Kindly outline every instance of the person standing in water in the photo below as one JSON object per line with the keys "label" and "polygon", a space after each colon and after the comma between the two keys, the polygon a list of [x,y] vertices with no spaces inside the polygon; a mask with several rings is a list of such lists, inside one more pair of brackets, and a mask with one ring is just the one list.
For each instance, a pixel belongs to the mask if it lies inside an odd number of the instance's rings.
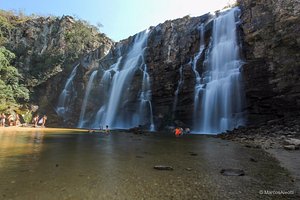
{"label": "person standing in water", "polygon": [[105,133],[109,134],[110,132],[108,125],[106,125]]}

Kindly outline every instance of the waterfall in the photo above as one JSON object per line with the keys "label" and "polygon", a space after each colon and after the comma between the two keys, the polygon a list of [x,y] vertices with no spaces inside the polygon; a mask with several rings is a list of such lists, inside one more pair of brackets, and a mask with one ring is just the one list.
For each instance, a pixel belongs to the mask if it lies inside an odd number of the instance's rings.
{"label": "waterfall", "polygon": [[64,88],[59,97],[59,100],[56,109],[56,113],[65,120],[69,117],[69,106],[72,99],[72,95],[76,92],[73,85],[73,80],[76,75],[77,69],[79,65],[80,64],[77,64],[72,71],[64,87]]}
{"label": "waterfall", "polygon": [[190,64],[191,64],[193,71],[195,75],[195,79],[194,96],[194,101],[193,118],[194,120],[193,125],[193,129],[195,130],[199,130],[199,120],[201,120],[199,110],[201,106],[201,95],[204,89],[203,88],[204,85],[201,82],[201,78],[199,73],[197,70],[197,64],[205,48],[205,40],[204,36],[205,28],[204,24],[199,25],[200,39],[199,51],[198,52],[193,59],[192,59]]}
{"label": "waterfall", "polygon": [[182,65],[179,69],[180,79],[179,77],[177,88],[175,92],[174,102],[173,105],[173,110],[172,108],[173,113],[173,117],[175,117],[175,114],[176,108],[178,101],[178,97],[179,91],[182,87],[183,83],[184,85],[183,72],[183,67]]}
{"label": "waterfall", "polygon": [[96,69],[91,75],[90,77],[87,85],[85,94],[83,102],[81,109],[81,110],[78,126],[79,128],[83,128],[85,125],[85,118],[84,118],[85,116],[86,108],[88,100],[88,98],[89,98],[93,83],[95,77],[98,71]]}
{"label": "waterfall", "polygon": [[171,52],[171,44],[175,43],[174,42],[174,37],[172,37],[172,34],[174,30],[174,26],[172,22],[171,23],[171,30],[170,41],[168,45],[167,60],[167,62],[171,62],[170,58]]}
{"label": "waterfall", "polygon": [[241,91],[241,76],[240,69],[242,65],[242,62],[239,55],[239,46],[238,44],[236,27],[237,25],[236,16],[239,12],[239,8],[234,8],[219,14],[221,15],[214,19],[212,40],[208,52],[205,63],[207,63],[206,70],[203,74],[202,84],[204,84],[203,88],[202,101],[200,111],[200,128],[193,130],[194,132],[209,133],[218,133],[235,128],[236,127],[243,124],[242,110],[243,106],[243,94]]}
{"label": "waterfall", "polygon": [[148,121],[150,116],[150,131],[154,131],[155,129],[153,118],[152,108],[151,99],[151,90],[150,79],[149,75],[147,71],[147,66],[148,65],[144,64],[144,69],[142,69],[143,73],[142,90],[141,89],[140,100],[140,106],[139,117],[140,123],[138,124],[147,124]]}
{"label": "waterfall", "polygon": [[[96,115],[95,120],[92,126],[95,127],[99,127],[99,125],[107,125],[111,128],[128,128],[133,127],[139,125],[140,118],[143,118],[140,113],[141,107],[145,108],[145,101],[151,109],[150,113],[152,113],[151,98],[151,94],[149,78],[146,67],[144,61],[143,55],[146,48],[149,31],[145,30],[134,37],[133,45],[132,45],[127,54],[123,55],[118,59],[117,63],[113,64],[105,73],[105,79],[109,80],[109,83],[106,83],[109,91],[106,100],[103,105],[101,105]],[[141,94],[139,97],[140,104],[136,105],[136,110],[128,110],[129,108],[128,104],[133,103],[128,100],[133,97],[128,96],[129,88],[130,90],[132,80],[137,70],[142,67],[144,65],[143,76],[143,80]],[[153,120],[151,116],[150,122],[153,126]]]}

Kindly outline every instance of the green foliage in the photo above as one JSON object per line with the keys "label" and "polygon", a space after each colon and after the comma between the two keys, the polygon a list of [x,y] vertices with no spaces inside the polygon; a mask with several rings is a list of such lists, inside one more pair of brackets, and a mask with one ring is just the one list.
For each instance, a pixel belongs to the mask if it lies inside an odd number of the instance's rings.
{"label": "green foliage", "polygon": [[19,107],[18,101],[25,101],[29,99],[29,93],[28,89],[19,83],[21,76],[16,68],[10,65],[10,64],[13,58],[14,60],[15,55],[4,47],[0,47],[0,111],[7,110],[5,109],[11,108],[15,108]]}
{"label": "green foliage", "polygon": [[52,67],[50,66],[56,66],[62,64],[64,61],[64,55],[54,51],[47,51],[42,54],[40,54],[34,53],[32,56],[32,61],[30,62],[34,63],[35,68],[30,68],[29,74],[37,78],[42,78],[42,76],[44,76],[45,71],[48,71],[46,70]]}
{"label": "green foliage", "polygon": [[67,46],[67,50],[68,54],[66,57],[71,61],[73,61],[79,58],[82,54],[87,53],[86,50],[89,49],[93,48],[93,44],[99,42],[103,36],[104,35],[99,33],[99,29],[101,25],[102,24],[98,23],[97,27],[90,24],[86,21],[77,19],[79,20],[74,21],[74,23],[71,29],[67,31],[66,30],[65,37]]}
{"label": "green foliage", "polygon": [[7,42],[6,36],[9,35],[9,31],[13,28],[13,26],[9,21],[7,18],[7,17],[0,15],[0,45],[2,45]]}
{"label": "green foliage", "polygon": [[32,118],[32,112],[30,110],[26,110],[26,112],[21,112],[21,114],[25,122],[29,124],[30,122],[31,124]]}

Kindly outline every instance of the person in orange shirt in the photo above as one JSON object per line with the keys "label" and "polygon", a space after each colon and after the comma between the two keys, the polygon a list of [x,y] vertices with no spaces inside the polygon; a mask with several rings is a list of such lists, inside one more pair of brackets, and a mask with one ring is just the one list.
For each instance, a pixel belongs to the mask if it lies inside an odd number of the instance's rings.
{"label": "person in orange shirt", "polygon": [[175,136],[177,136],[177,137],[181,135],[182,133],[182,131],[178,126],[175,130]]}

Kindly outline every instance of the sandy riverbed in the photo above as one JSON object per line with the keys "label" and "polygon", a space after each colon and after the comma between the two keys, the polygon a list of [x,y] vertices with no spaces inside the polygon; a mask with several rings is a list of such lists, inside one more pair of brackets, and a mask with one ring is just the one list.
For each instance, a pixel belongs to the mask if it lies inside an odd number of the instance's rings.
{"label": "sandy riverbed", "polygon": [[[248,148],[230,141],[226,141],[209,136],[193,135],[188,135],[178,138],[156,134],[140,135],[116,131],[112,134],[105,134],[87,133],[77,129],[73,133],[70,129],[4,128],[0,132],[0,199],[126,199],[271,199],[298,199],[299,195],[276,195],[260,194],[261,191],[292,191],[296,193],[296,188],[288,172],[279,165],[278,161],[261,149]],[[245,171],[245,176],[224,176],[219,172],[225,168],[241,169]],[[165,165],[170,166],[175,170],[169,171],[160,171],[152,168],[156,165]]]}
{"label": "sandy riverbed", "polygon": [[87,129],[83,129],[67,128],[57,128],[39,127],[18,127],[12,126],[10,127],[0,127],[0,131],[3,132],[37,132],[35,131],[46,132],[52,133],[59,132],[57,133],[66,132],[88,132],[88,130]]}

